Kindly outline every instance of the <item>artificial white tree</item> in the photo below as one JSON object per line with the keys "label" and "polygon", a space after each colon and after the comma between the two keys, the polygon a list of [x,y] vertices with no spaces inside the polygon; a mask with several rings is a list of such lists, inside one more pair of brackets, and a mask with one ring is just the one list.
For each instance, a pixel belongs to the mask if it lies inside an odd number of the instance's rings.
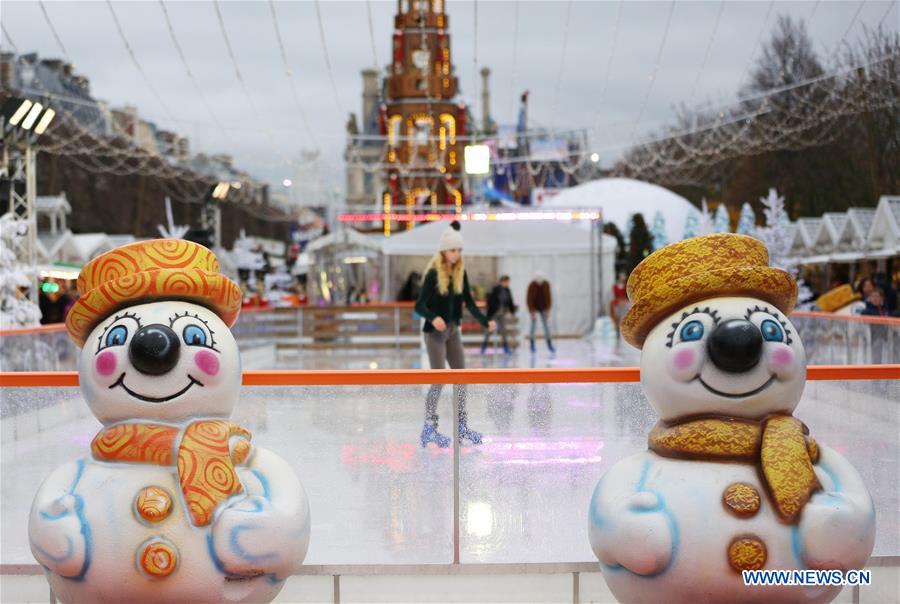
{"label": "artificial white tree", "polygon": [[724,203],[719,203],[714,216],[713,232],[720,233],[726,233],[730,232],[730,218],[726,207]]}
{"label": "artificial white tree", "polygon": [[688,239],[696,236],[700,234],[698,231],[700,216],[699,212],[692,206],[690,209],[686,218],[683,234],[683,239]]}
{"label": "artificial white tree", "polygon": [[742,206],[736,233],[740,234],[749,235],[755,234],[756,227],[755,222],[755,213],[749,203],[745,202]]}
{"label": "artificial white tree", "polygon": [[167,225],[158,224],[157,228],[163,238],[170,239],[183,239],[184,237],[190,229],[190,225],[176,225],[174,221],[170,198],[167,196],[165,199]]}
{"label": "artificial white tree", "polygon": [[651,231],[651,235],[653,239],[653,243],[654,249],[660,249],[669,243],[666,231],[665,218],[661,211],[657,210],[654,215]]}
{"label": "artificial white tree", "polygon": [[39,307],[22,294],[27,289],[35,286],[34,267],[29,267],[20,261],[13,250],[17,248],[16,241],[26,235],[20,229],[20,224],[14,220],[11,214],[4,214],[0,219],[0,329],[8,329],[37,326],[42,318]]}
{"label": "artificial white tree", "polygon": [[798,259],[791,255],[793,229],[784,206],[784,197],[778,195],[776,189],[770,187],[768,197],[760,198],[765,219],[765,226],[756,227],[755,234],[767,247],[769,254],[769,261],[771,266],[784,270],[797,279],[798,287],[798,308],[805,308],[809,306],[813,293],[799,277],[800,267]]}

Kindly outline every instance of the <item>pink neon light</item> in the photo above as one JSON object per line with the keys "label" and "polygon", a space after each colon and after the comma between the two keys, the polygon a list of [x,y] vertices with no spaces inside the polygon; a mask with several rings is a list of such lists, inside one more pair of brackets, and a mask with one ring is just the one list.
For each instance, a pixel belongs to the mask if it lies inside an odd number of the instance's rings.
{"label": "pink neon light", "polygon": [[338,218],[340,222],[361,222],[382,221],[405,222],[425,222],[458,220],[463,221],[501,221],[505,222],[518,221],[564,221],[583,220],[598,221],[601,217],[601,213],[597,211],[537,211],[535,212],[500,212],[450,213],[442,214],[432,213],[424,214],[398,213],[340,214]]}

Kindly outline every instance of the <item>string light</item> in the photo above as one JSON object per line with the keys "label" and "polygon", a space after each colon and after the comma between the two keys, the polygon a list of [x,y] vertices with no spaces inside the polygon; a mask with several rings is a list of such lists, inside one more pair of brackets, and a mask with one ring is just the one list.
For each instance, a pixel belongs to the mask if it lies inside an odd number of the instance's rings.
{"label": "string light", "polygon": [[654,85],[661,61],[663,52],[670,27],[675,5],[674,0],[670,0],[669,9],[663,34],[650,77],[650,81],[639,112],[632,131],[631,138],[633,140],[644,114]]}
{"label": "string light", "polygon": [[224,136],[223,132],[224,128],[211,106],[202,89],[190,68],[182,48],[178,40],[171,20],[163,0],[158,0],[161,7],[170,37],[187,75],[194,87],[209,116],[213,121],[220,134]]}
{"label": "string light", "polygon": [[342,114],[347,114],[339,96],[334,77],[327,45],[327,40],[323,21],[321,13],[320,4],[319,0],[314,2],[318,23],[321,44],[328,77],[336,105]]}
{"label": "string light", "polygon": [[314,133],[310,127],[306,114],[302,106],[290,66],[278,23],[278,19],[276,13],[276,8],[273,0],[269,0],[269,6],[270,10],[277,43],[287,79],[288,79],[294,102],[299,115],[302,126],[313,145],[319,147]]}

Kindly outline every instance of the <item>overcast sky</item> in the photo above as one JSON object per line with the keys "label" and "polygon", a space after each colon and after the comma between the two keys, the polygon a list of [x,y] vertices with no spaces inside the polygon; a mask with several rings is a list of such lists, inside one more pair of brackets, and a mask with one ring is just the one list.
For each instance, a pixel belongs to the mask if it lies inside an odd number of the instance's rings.
{"label": "overcast sky", "polygon": [[[160,2],[113,2],[113,7],[138,62],[175,120],[174,124],[132,62],[106,2],[44,2],[44,6],[76,71],[90,78],[93,95],[114,105],[135,104],[144,118],[190,137],[193,151],[231,153],[239,166],[273,183],[297,175],[301,148],[321,148],[329,187],[341,187],[347,113],[361,111],[361,69],[388,63],[396,2],[371,1],[374,54],[366,3],[323,1],[319,3],[331,69],[327,69],[314,2],[276,2],[275,9],[287,56],[313,137],[307,134],[291,90],[274,32],[269,2],[220,2],[220,10],[250,100],[238,80],[212,2],[166,2],[165,6],[191,71],[204,92],[216,119],[212,119],[173,46]],[[726,102],[733,99],[759,52],[759,41],[768,37],[778,13],[805,20],[817,51],[825,60],[842,39],[854,42],[867,26],[897,31],[900,20],[897,1],[807,2],[674,2],[669,28],[670,2],[448,1],[452,56],[464,99],[474,102],[480,118],[480,87],[475,68],[491,67],[491,111],[497,123],[515,123],[517,97],[529,88],[531,126],[590,129],[590,142],[609,162],[636,133],[649,133],[672,118],[673,107],[681,103]],[[3,1],[0,19],[20,53],[37,52],[43,57],[66,57],[46,22],[39,3]]]}

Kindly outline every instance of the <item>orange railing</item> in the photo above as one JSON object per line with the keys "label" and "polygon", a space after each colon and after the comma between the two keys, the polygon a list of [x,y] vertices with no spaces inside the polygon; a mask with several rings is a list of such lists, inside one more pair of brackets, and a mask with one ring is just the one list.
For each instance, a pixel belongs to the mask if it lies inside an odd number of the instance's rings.
{"label": "orange railing", "polygon": [[883,317],[863,315],[854,315],[838,314],[815,311],[796,311],[789,315],[793,318],[804,318],[821,319],[835,321],[843,321],[872,324],[900,326],[900,318],[892,317]]}
{"label": "orange railing", "polygon": [[[454,384],[584,383],[623,383],[640,381],[640,370],[636,367],[617,368],[552,369],[472,369],[450,370],[260,370],[243,372],[243,386],[353,386],[376,385],[428,385],[433,383]],[[814,381],[858,380],[885,380],[900,379],[900,364],[886,365],[824,365],[808,367],[807,378]],[[79,385],[78,372],[0,372],[0,387],[73,387]]]}

